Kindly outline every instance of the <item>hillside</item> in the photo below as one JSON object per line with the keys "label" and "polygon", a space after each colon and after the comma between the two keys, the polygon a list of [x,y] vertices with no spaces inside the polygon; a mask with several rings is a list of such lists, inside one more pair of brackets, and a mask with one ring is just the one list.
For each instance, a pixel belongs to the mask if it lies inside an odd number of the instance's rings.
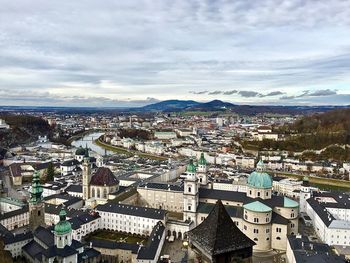
{"label": "hillside", "polygon": [[[336,106],[314,106],[310,107],[304,106],[275,106],[263,105],[259,106],[253,105],[239,105],[219,100],[214,100],[207,102],[198,102],[191,100],[168,100],[164,101],[137,108],[131,108],[126,110],[136,112],[212,112],[225,111],[239,114],[248,115],[253,115],[265,113],[298,115],[299,114],[308,114],[318,112],[324,112],[334,110]],[[340,108],[347,108],[350,106],[338,106]]]}
{"label": "hillside", "polygon": [[286,139],[282,141],[262,140],[264,141],[246,141],[242,142],[243,147],[247,149],[262,150],[281,150],[293,152],[299,152],[306,151],[303,155],[305,159],[317,159],[317,156],[307,151],[310,150],[322,150],[321,154],[318,157],[325,159],[342,161],[345,160],[350,160],[350,148],[345,145],[350,145],[350,109],[338,109],[329,112],[307,116],[305,116],[295,122],[295,123],[283,126],[275,130],[275,132],[285,134]]}
{"label": "hillside", "polygon": [[5,148],[21,144],[27,143],[33,140],[36,140],[39,135],[48,135],[51,129],[47,122],[40,118],[32,116],[26,115],[18,115],[4,114],[0,116],[1,119],[5,120],[6,123],[10,125],[11,129],[9,130],[4,130],[0,131],[0,146]]}

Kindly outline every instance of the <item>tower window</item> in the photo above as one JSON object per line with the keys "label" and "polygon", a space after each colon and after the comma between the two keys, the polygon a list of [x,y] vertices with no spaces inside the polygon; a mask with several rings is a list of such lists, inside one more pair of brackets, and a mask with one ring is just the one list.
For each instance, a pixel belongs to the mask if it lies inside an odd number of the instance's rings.
{"label": "tower window", "polygon": [[257,196],[260,197],[260,192],[257,192]]}
{"label": "tower window", "polygon": [[188,188],[188,192],[192,193],[191,192],[191,189],[193,188],[189,187]]}
{"label": "tower window", "polygon": [[39,209],[38,214],[39,217],[41,215],[41,211]]}
{"label": "tower window", "polygon": [[188,210],[191,210],[191,206],[188,206]]}

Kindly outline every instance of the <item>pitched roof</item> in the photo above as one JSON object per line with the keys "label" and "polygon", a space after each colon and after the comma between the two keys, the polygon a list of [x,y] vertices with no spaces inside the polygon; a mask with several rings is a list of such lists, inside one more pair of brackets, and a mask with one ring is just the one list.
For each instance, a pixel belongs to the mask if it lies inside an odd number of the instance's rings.
{"label": "pitched roof", "polygon": [[255,245],[255,242],[249,239],[246,235],[242,233],[231,219],[225,208],[220,200],[218,200],[215,206],[206,219],[199,225],[190,231],[188,233],[189,238],[192,243],[196,246],[204,250],[209,254],[213,256],[231,252],[242,249],[252,247]]}
{"label": "pitched roof", "polygon": [[92,177],[90,183],[91,185],[104,186],[110,186],[119,184],[119,180],[117,179],[109,168],[103,167],[99,167],[95,174]]}

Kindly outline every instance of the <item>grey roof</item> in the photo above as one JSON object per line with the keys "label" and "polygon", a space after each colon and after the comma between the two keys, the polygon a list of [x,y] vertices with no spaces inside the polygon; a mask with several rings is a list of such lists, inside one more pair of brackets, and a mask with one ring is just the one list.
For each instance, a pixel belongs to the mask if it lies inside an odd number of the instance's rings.
{"label": "grey roof", "polygon": [[162,222],[159,221],[154,227],[148,240],[146,245],[140,249],[140,250],[137,257],[138,260],[158,260],[154,257],[156,257],[156,253],[158,249],[161,244],[160,243],[165,230],[165,227]]}
{"label": "grey roof", "polygon": [[89,259],[97,257],[101,254],[100,252],[92,248],[85,248],[83,252],[78,255],[78,263],[82,262],[86,262],[87,259]]}
{"label": "grey roof", "polygon": [[307,237],[303,236],[288,236],[288,241],[292,250],[294,254],[295,259],[297,263],[302,263],[306,262],[311,263],[336,263],[345,262],[345,258],[343,256],[339,256],[332,253],[332,249],[326,244],[310,242]]}
{"label": "grey roof", "polygon": [[41,226],[40,226],[35,229],[33,234],[34,236],[34,238],[39,240],[48,247],[53,246],[54,244],[54,236],[52,232],[48,229]]}
{"label": "grey roof", "polygon": [[56,256],[61,257],[67,257],[76,254],[78,254],[78,251],[75,249],[71,247],[66,245],[64,248],[57,248],[56,246],[52,246],[47,249],[46,249],[41,253],[47,258],[51,258]]}
{"label": "grey roof", "polygon": [[[237,218],[242,218],[243,216],[243,207],[232,206],[224,205],[225,208],[227,212],[230,216],[232,219],[232,217]],[[199,213],[209,214],[213,209],[215,205],[216,204],[199,202],[197,210],[198,214]]]}
{"label": "grey roof", "polygon": [[105,203],[107,204],[99,205],[95,208],[97,212],[106,212],[122,214],[148,218],[156,219],[160,220],[164,220],[166,214],[166,210],[150,208],[136,206],[120,204],[110,203]]}
{"label": "grey roof", "polygon": [[188,232],[190,242],[194,244],[198,249],[203,249],[208,255],[214,256],[232,252],[243,249],[252,248],[255,244],[255,242],[251,240],[244,234],[240,231],[234,222],[233,222],[222,203],[219,199],[216,204],[208,216],[203,222],[193,229]]}
{"label": "grey roof", "polygon": [[117,249],[128,250],[135,254],[136,254],[140,246],[141,245],[127,243],[125,242],[118,242],[109,240],[93,239],[91,241],[92,247],[98,248]]}
{"label": "grey roof", "polygon": [[139,185],[138,187],[141,188],[147,188],[159,190],[169,190],[173,191],[182,192],[184,191],[184,187],[183,184],[177,184],[171,183],[173,184],[161,183],[154,183],[148,182],[150,183],[144,183]]}
{"label": "grey roof", "polygon": [[83,193],[82,192],[82,185],[70,185],[64,190],[67,192]]}
{"label": "grey roof", "polygon": [[272,223],[284,225],[288,225],[289,221],[289,220],[284,217],[280,215],[275,212],[272,212]]}
{"label": "grey roof", "polygon": [[320,218],[327,227],[330,225],[335,218],[332,214],[327,211],[327,209],[312,197],[312,198],[307,199],[307,201],[309,204]]}
{"label": "grey roof", "polygon": [[73,160],[68,160],[62,163],[61,166],[69,166],[67,167],[71,166],[75,166],[80,164],[79,161],[75,160],[77,159],[71,159]]}
{"label": "grey roof", "polygon": [[15,234],[8,235],[3,238],[5,246],[6,245],[11,244],[19,242],[26,240],[30,240],[33,239],[33,234],[30,232],[25,232],[27,233],[22,233],[14,235]]}
{"label": "grey roof", "polygon": [[29,256],[34,260],[36,258],[40,260],[41,262],[41,256],[44,249],[43,247],[38,244],[38,243],[33,240],[31,241],[22,247],[22,250]]}
{"label": "grey roof", "polygon": [[99,218],[100,217],[97,213],[94,215],[90,214],[89,212],[85,212],[85,213],[71,218],[69,221],[71,223],[72,227],[72,229],[78,229],[83,225],[93,221]]}

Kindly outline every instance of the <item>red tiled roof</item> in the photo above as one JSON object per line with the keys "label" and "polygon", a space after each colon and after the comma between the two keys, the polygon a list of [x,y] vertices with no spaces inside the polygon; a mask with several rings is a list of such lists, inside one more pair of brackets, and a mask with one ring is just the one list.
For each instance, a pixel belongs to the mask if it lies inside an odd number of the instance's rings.
{"label": "red tiled roof", "polygon": [[101,167],[100,167],[92,177],[90,183],[91,185],[104,186],[111,186],[119,184],[119,180],[117,179],[109,168]]}

